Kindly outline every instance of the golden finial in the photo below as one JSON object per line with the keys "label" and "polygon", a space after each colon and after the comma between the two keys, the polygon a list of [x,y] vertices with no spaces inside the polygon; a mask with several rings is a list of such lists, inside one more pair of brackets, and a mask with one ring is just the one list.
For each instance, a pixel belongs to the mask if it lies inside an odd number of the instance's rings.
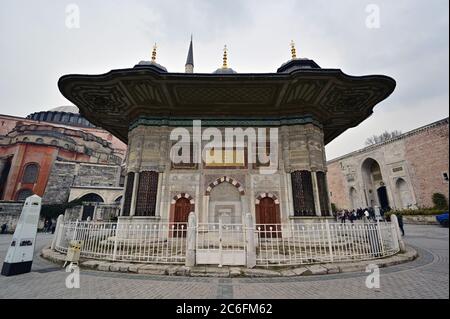
{"label": "golden finial", "polygon": [[292,59],[295,59],[296,57],[296,51],[295,44],[293,40],[292,39],[290,44],[291,48],[291,53]]}
{"label": "golden finial", "polygon": [[222,68],[225,69],[227,69],[228,68],[227,63],[227,47],[228,46],[224,45],[223,54],[223,64]]}
{"label": "golden finial", "polygon": [[156,42],[153,47],[152,53],[152,57],[151,58],[154,63],[156,59],[156,51],[157,47]]}

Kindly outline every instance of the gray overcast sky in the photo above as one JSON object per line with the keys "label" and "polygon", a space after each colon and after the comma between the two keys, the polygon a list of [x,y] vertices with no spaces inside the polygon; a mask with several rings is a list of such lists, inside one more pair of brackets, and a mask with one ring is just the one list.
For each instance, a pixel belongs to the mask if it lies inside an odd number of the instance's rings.
{"label": "gray overcast sky", "polygon": [[[60,76],[69,73],[100,74],[113,69],[131,67],[141,60],[149,59],[152,45],[156,41],[159,47],[157,61],[173,72],[183,72],[190,34],[194,34],[195,72],[211,72],[221,65],[223,44],[229,45],[229,65],[239,72],[275,72],[279,66],[290,58],[289,41],[295,39],[299,56],[314,59],[321,67],[338,68],[351,75],[383,74],[391,76],[397,80],[397,89],[390,98],[376,107],[373,115],[358,127],[349,130],[327,146],[327,157],[331,159],[362,147],[367,136],[396,128],[404,132],[448,116],[449,92],[449,0],[366,0],[264,1],[259,0],[239,1],[191,1],[122,1],[114,0],[68,1],[42,0],[38,1],[2,0],[0,11],[0,113],[22,116],[37,111],[70,104],[58,91],[57,82]],[[66,5],[75,3],[80,9],[80,29],[66,28]],[[374,3],[380,8],[380,29],[366,28],[367,5]]]}

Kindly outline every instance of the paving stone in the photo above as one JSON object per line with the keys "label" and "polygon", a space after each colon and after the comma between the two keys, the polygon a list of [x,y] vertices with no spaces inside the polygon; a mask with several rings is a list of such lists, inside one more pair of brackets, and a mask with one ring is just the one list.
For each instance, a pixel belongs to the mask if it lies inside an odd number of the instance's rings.
{"label": "paving stone", "polygon": [[297,276],[297,274],[292,270],[284,270],[280,271],[281,276],[286,277],[290,277]]}
{"label": "paving stone", "polygon": [[98,265],[97,270],[102,271],[110,271],[110,266],[111,268],[112,263],[106,262],[100,262]]}
{"label": "paving stone", "polygon": [[109,270],[113,272],[119,272],[120,270],[120,268],[122,264],[120,263],[112,263]]}
{"label": "paving stone", "polygon": [[230,267],[230,276],[233,277],[238,277],[242,275],[242,273],[241,268],[237,267]]}
{"label": "paving stone", "polygon": [[146,265],[144,266],[139,268],[138,271],[139,274],[162,275],[165,275],[168,268],[168,266],[166,265]]}
{"label": "paving stone", "polygon": [[119,267],[119,271],[122,272],[129,272],[130,265],[131,266],[134,264],[121,264]]}
{"label": "paving stone", "polygon": [[143,267],[147,264],[130,264],[130,266],[128,268],[128,272],[137,273],[138,273],[139,268]]}
{"label": "paving stone", "polygon": [[99,267],[100,262],[96,260],[89,260],[81,263],[79,264],[84,268],[93,269],[97,269],[98,265]]}
{"label": "paving stone", "polygon": [[[226,267],[222,268],[216,267],[206,267],[205,272],[204,274],[208,277],[229,277],[230,275],[230,270]],[[203,273],[200,273],[200,277],[202,274]],[[191,275],[192,277],[192,272]]]}
{"label": "paving stone", "polygon": [[327,274],[327,270],[326,268],[319,265],[311,265],[309,266],[306,267],[311,271],[312,276],[313,275],[320,275]]}
{"label": "paving stone", "polygon": [[343,264],[339,266],[340,270],[340,272],[344,273],[353,272],[365,272],[367,265],[366,263],[361,262],[357,262],[355,263],[351,263]]}
{"label": "paving stone", "polygon": [[275,271],[264,269],[243,269],[242,271],[243,275],[250,277],[278,277],[282,275],[277,271]]}
{"label": "paving stone", "polygon": [[322,265],[322,266],[327,269],[327,274],[335,274],[340,272],[340,269],[338,265],[332,264],[326,264]]}
{"label": "paving stone", "polygon": [[169,266],[167,269],[167,275],[172,276],[176,275],[179,270],[180,266]]}
{"label": "paving stone", "polygon": [[200,276],[204,277],[206,273],[206,266],[195,266],[190,269],[190,276],[195,277],[200,277]]}
{"label": "paving stone", "polygon": [[176,272],[177,277],[178,276],[189,276],[190,274],[191,268],[186,266],[179,266]]}
{"label": "paving stone", "polygon": [[303,267],[299,267],[301,268],[295,268],[291,270],[298,276],[306,275],[310,275],[312,274],[311,270],[307,269],[309,268]]}

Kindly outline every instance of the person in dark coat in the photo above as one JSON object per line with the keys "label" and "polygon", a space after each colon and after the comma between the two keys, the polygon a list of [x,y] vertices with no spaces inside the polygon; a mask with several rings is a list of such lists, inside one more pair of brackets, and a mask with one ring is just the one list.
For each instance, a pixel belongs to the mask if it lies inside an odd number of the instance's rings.
{"label": "person in dark coat", "polygon": [[398,214],[397,218],[398,220],[399,227],[402,233],[402,236],[406,235],[405,234],[404,227],[403,218],[402,214]]}

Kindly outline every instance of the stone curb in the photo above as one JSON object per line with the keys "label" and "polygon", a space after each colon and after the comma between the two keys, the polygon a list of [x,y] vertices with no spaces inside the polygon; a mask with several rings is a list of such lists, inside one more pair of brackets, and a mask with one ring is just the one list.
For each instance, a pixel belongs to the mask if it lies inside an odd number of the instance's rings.
{"label": "stone curb", "polygon": [[[214,277],[223,278],[248,277],[252,278],[271,277],[292,277],[357,272],[365,272],[368,265],[373,264],[381,268],[388,267],[412,261],[418,257],[417,251],[410,246],[406,246],[406,251],[397,254],[393,256],[380,259],[364,261],[360,261],[352,263],[331,263],[308,265],[301,266],[296,268],[288,267],[277,269],[270,269],[258,268],[250,269],[238,267],[222,267],[204,266],[188,267],[181,265],[135,264],[137,263],[113,262],[94,260],[80,259],[79,264],[81,268],[100,271],[143,274],[150,275],[184,276],[197,277]],[[65,262],[65,254],[53,251],[49,248],[44,248],[41,252],[41,257],[48,260],[61,265]]]}

